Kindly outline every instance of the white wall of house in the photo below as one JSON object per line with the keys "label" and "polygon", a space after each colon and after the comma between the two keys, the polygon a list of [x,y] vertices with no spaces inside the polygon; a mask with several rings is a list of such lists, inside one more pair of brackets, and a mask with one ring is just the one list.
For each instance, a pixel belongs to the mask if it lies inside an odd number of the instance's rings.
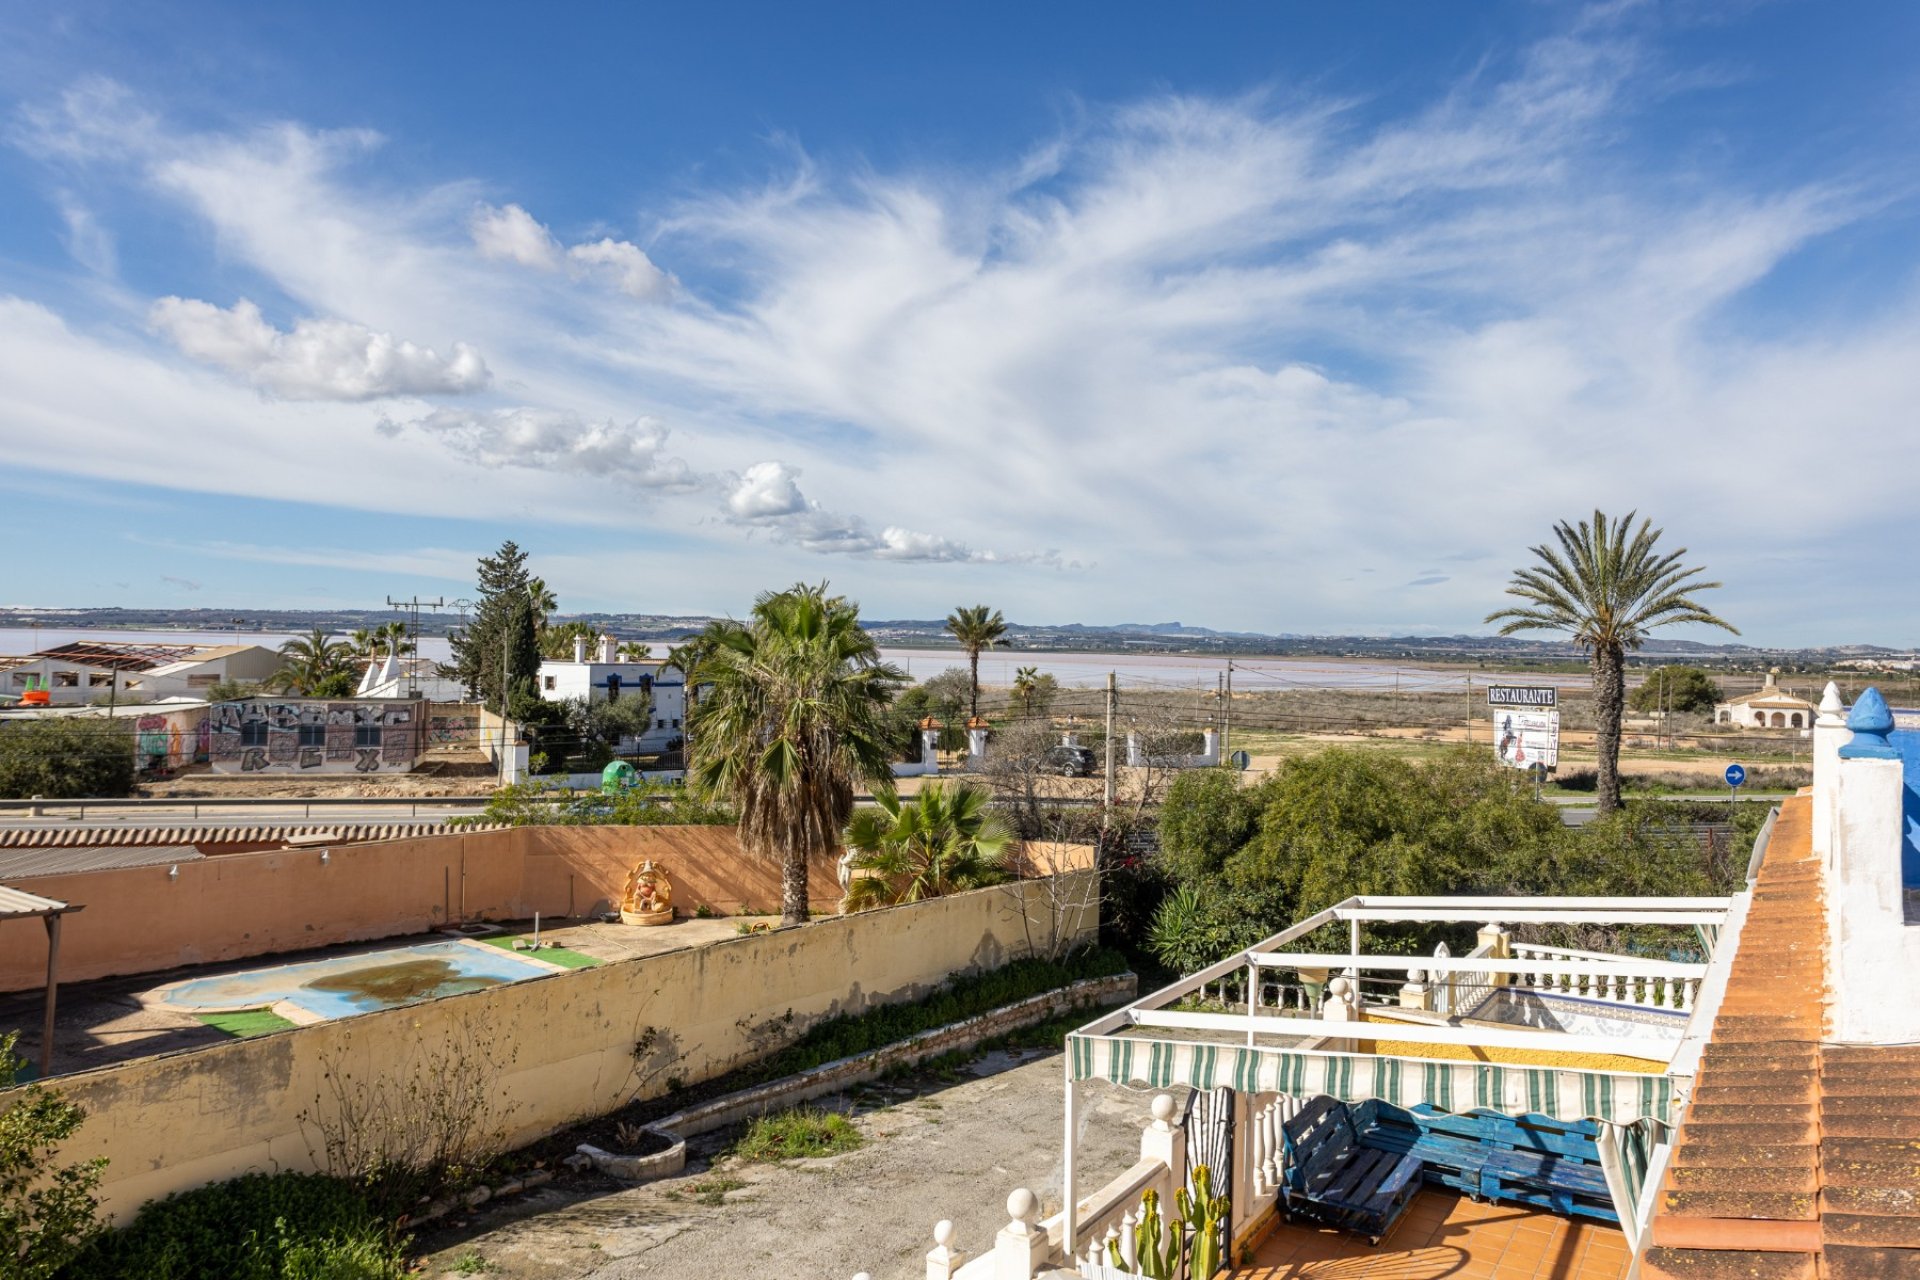
{"label": "white wall of house", "polygon": [[685,688],[682,673],[662,661],[613,661],[609,645],[602,644],[598,653],[589,655],[581,644],[572,659],[543,659],[537,681],[541,697],[548,701],[586,700],[594,703],[651,689],[651,727],[634,748],[642,752],[662,751],[685,736]]}
{"label": "white wall of house", "polygon": [[262,646],[247,646],[236,651],[208,657],[194,657],[143,670],[118,670],[54,656],[34,655],[0,673],[0,691],[16,697],[34,686],[48,690],[50,706],[81,706],[108,697],[142,701],[187,697],[202,698],[211,687],[226,680],[260,681],[279,667],[278,656]]}

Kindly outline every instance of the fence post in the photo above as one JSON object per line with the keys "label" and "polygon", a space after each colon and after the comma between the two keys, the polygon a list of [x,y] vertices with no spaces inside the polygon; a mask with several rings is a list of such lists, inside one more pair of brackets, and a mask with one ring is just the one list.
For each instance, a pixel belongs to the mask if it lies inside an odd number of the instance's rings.
{"label": "fence post", "polygon": [[966,1253],[953,1248],[954,1226],[950,1220],[942,1220],[935,1224],[933,1231],[935,1246],[926,1256],[926,1280],[951,1280],[967,1259]]}

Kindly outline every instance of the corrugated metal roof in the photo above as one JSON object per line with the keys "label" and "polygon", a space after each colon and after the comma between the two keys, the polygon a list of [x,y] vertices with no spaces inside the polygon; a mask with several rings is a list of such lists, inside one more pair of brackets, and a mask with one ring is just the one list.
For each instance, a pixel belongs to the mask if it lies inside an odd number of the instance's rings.
{"label": "corrugated metal roof", "polygon": [[0,879],[11,880],[39,876],[162,865],[202,859],[206,856],[191,846],[120,846],[36,849],[17,852],[0,852]]}
{"label": "corrugated metal roof", "polygon": [[359,843],[453,833],[457,830],[488,830],[494,827],[451,828],[444,822],[419,822],[344,826],[290,825],[78,828],[66,827],[0,827],[0,849],[19,848],[179,845],[235,843],[278,843],[294,837],[326,835],[341,843]]}
{"label": "corrugated metal roof", "polygon": [[11,917],[44,916],[61,913],[68,909],[70,904],[0,885],[0,918]]}

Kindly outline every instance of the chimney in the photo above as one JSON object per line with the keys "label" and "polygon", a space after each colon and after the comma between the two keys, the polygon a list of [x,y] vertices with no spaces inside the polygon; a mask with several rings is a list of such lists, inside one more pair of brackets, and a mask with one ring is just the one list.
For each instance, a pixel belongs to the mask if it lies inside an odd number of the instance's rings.
{"label": "chimney", "polygon": [[584,664],[587,660],[587,641],[584,636],[576,635],[573,641],[574,650],[573,661],[577,664]]}
{"label": "chimney", "polygon": [[610,634],[600,637],[600,663],[611,664],[616,661],[616,642]]}

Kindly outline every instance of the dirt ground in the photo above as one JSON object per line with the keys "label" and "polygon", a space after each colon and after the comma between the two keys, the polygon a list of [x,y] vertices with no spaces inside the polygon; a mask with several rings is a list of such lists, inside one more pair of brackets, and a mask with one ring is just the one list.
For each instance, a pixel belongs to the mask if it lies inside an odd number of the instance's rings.
{"label": "dirt ground", "polygon": [[[933,1224],[943,1217],[956,1223],[956,1245],[974,1256],[988,1249],[1005,1219],[1005,1197],[1018,1185],[1035,1190],[1049,1215],[1061,1207],[1062,1061],[1059,1053],[989,1054],[948,1081],[926,1077],[893,1086],[869,1086],[819,1103],[851,1114],[867,1141],[861,1149],[831,1158],[776,1164],[746,1164],[720,1155],[734,1134],[716,1133],[690,1143],[688,1168],[679,1176],[633,1187],[561,1182],[496,1206],[422,1240],[424,1276],[482,1273],[506,1280],[687,1280],[699,1277],[778,1275],[803,1280],[843,1280],[865,1270],[877,1280],[919,1280]],[[1082,1197],[1128,1167],[1138,1158],[1139,1131],[1148,1123],[1149,1094],[1091,1084],[1080,1086],[1077,1186]]]}

